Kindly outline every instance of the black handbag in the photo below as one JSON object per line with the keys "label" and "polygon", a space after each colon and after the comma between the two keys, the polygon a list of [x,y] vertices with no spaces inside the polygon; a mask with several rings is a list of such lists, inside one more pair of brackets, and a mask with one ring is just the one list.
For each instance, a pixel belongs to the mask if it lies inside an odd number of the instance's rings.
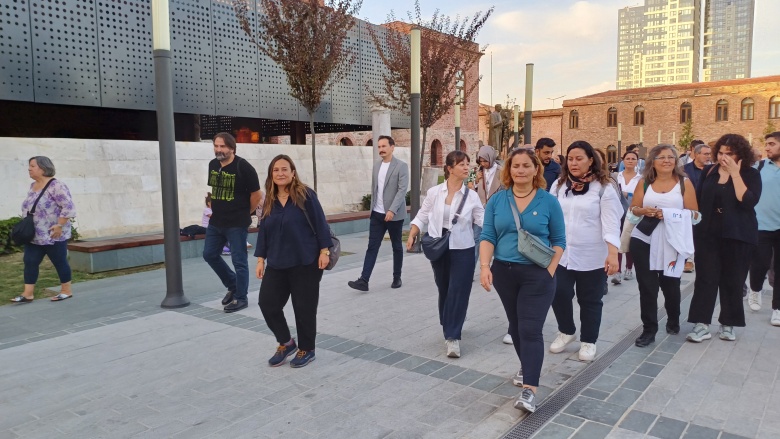
{"label": "black handbag", "polygon": [[[441,235],[443,236],[436,238],[432,237],[426,232],[421,239],[421,246],[426,257],[431,261],[435,261],[441,258],[449,248],[450,229]],[[455,226],[464,206],[469,193],[467,188],[452,221],[453,228]]]}
{"label": "black handbag", "polygon": [[644,234],[650,236],[659,223],[660,223],[661,219],[654,217],[649,217],[645,216],[637,224],[635,228]]}
{"label": "black handbag", "polygon": [[33,217],[38,203],[49,186],[54,179],[52,178],[44,187],[34,203],[32,208],[22,220],[13,227],[10,236],[11,239],[15,245],[19,246],[31,243],[35,236],[35,226]]}
{"label": "black handbag", "polygon": [[[328,226],[332,242],[332,246],[328,248],[329,252],[329,262],[325,269],[326,270],[330,270],[334,268],[337,263],[340,256],[341,251],[341,247],[340,240],[338,239],[330,226]],[[317,232],[310,218],[306,209],[302,208],[305,217],[315,237],[317,237]]]}

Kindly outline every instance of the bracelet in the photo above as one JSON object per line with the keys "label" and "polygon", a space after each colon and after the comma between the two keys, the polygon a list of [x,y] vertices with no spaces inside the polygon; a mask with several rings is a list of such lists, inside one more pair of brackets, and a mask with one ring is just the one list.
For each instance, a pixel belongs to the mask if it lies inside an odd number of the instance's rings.
{"label": "bracelet", "polygon": [[636,209],[640,207],[638,206],[633,206],[630,210],[630,212],[634,215],[636,215],[635,210]]}

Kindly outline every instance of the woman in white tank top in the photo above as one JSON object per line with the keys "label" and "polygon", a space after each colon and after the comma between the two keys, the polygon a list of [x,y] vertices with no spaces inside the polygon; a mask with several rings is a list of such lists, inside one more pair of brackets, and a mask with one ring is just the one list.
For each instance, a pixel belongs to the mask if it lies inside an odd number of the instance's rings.
{"label": "woman in white tank top", "polygon": [[681,294],[680,289],[680,278],[665,276],[663,270],[650,270],[651,266],[663,266],[663,261],[660,265],[653,259],[660,257],[663,246],[666,241],[665,227],[653,227],[663,220],[663,208],[698,210],[695,190],[692,184],[677,165],[678,159],[677,150],[671,145],[661,144],[652,148],[648,153],[647,164],[643,172],[643,179],[637,184],[631,206],[629,210],[636,216],[645,216],[632,232],[629,248],[634,260],[640,295],[640,306],[643,331],[634,343],[639,347],[644,347],[654,342],[658,328],[657,309],[657,299],[659,286],[664,296],[664,304],[667,314],[666,332],[670,334],[679,334],[679,322]]}

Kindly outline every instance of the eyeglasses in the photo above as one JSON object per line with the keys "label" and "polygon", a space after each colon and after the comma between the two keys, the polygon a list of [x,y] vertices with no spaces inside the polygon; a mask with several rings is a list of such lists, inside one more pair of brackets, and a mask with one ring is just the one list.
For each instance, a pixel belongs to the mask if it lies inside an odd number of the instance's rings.
{"label": "eyeglasses", "polygon": [[676,158],[673,156],[666,156],[660,157],[660,156],[654,158],[654,161],[674,161]]}

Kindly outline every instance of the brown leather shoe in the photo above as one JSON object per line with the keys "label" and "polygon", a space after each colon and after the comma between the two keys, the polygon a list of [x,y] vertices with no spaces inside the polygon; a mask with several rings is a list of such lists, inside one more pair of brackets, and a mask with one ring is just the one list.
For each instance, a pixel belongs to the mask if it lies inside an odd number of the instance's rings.
{"label": "brown leather shoe", "polygon": [[694,270],[694,263],[690,261],[686,261],[684,265],[684,273],[692,273]]}

